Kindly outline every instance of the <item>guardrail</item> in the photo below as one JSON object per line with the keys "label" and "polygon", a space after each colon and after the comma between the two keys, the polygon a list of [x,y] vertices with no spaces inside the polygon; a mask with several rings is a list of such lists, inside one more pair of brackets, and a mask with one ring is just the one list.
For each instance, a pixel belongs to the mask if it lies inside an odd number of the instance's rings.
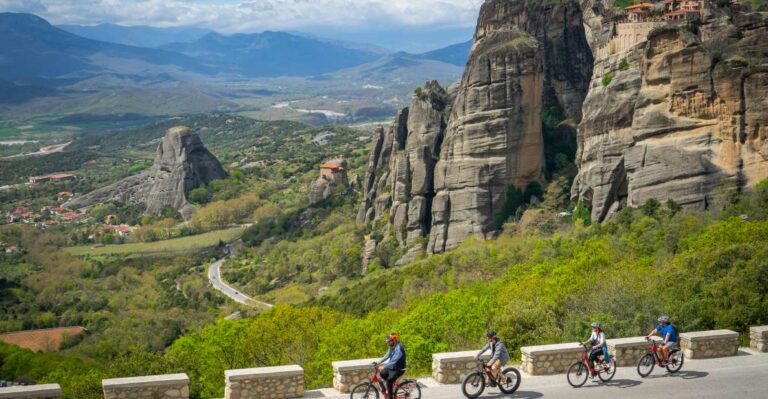
{"label": "guardrail", "polygon": [[61,387],[57,384],[43,384],[45,385],[17,386],[0,388],[0,399],[61,399]]}
{"label": "guardrail", "polygon": [[304,393],[304,369],[297,365],[230,370],[225,371],[225,399],[288,399],[302,397]]}
{"label": "guardrail", "polygon": [[108,379],[102,380],[102,386],[105,399],[189,399],[189,377],[184,373],[178,374],[147,376],[124,378]]}

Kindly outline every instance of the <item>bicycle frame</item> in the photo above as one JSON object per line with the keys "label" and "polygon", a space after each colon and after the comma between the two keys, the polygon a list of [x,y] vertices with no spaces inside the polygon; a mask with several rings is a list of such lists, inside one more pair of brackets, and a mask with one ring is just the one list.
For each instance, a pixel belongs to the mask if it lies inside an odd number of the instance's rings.
{"label": "bicycle frame", "polygon": [[590,374],[595,374],[597,371],[595,365],[603,365],[604,361],[605,354],[603,354],[603,358],[596,357],[594,366],[589,360],[589,355],[591,351],[591,347],[583,344],[585,351],[582,355],[582,360],[587,367]]}
{"label": "bicycle frame", "polygon": [[655,341],[651,341],[652,343],[651,347],[649,347],[649,352],[647,353],[651,353],[653,354],[655,359],[658,366],[662,366],[664,360],[663,358],[663,354],[660,353],[660,348],[657,342]]}
{"label": "bicycle frame", "polygon": [[[371,364],[372,373],[368,380],[373,387],[382,394],[385,399],[388,397],[387,386],[387,382],[380,377],[378,369],[379,364]],[[397,387],[401,382],[402,376],[396,379],[393,383],[393,387]]]}

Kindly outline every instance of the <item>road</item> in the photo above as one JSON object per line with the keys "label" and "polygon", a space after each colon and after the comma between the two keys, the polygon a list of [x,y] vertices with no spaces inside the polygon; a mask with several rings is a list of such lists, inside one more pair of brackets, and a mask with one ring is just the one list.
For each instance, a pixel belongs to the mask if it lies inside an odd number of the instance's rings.
{"label": "road", "polygon": [[[628,399],[668,398],[681,399],[727,399],[731,398],[746,399],[768,399],[768,354],[756,352],[742,348],[739,356],[718,359],[686,360],[682,370],[677,374],[668,374],[657,367],[648,378],[640,378],[634,367],[623,367],[618,369],[613,381],[607,384],[589,382],[580,388],[572,388],[567,382],[564,374],[548,376],[531,376],[523,374],[520,389],[514,395],[503,395],[495,388],[487,389],[480,398],[531,399],[541,398],[570,399],[586,398],[593,399],[597,397]],[[464,399],[459,385],[439,385],[429,379],[422,381],[422,399]],[[349,398],[349,395],[331,394],[330,390],[309,391],[305,397],[320,397]]]}
{"label": "road", "polygon": [[226,283],[221,276],[221,266],[226,258],[225,257],[212,263],[209,268],[208,273],[209,281],[213,287],[235,301],[248,306],[268,308],[272,307],[273,305],[257,300],[245,295]]}

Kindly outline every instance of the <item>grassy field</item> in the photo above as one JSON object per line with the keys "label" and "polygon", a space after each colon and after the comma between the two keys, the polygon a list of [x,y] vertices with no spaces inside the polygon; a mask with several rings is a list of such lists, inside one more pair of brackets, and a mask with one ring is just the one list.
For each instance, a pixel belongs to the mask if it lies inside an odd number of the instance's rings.
{"label": "grassy field", "polygon": [[19,132],[16,128],[10,127],[0,127],[0,138],[5,137],[13,137],[17,136]]}
{"label": "grassy field", "polygon": [[171,256],[198,251],[210,248],[218,244],[220,239],[225,242],[230,242],[240,237],[246,229],[243,227],[229,228],[231,229],[220,230],[192,236],[169,240],[146,243],[137,243],[117,245],[111,245],[100,247],[86,246],[70,247],[65,249],[70,253],[77,256],[86,255],[92,256],[105,255],[124,255],[132,257],[155,256]]}

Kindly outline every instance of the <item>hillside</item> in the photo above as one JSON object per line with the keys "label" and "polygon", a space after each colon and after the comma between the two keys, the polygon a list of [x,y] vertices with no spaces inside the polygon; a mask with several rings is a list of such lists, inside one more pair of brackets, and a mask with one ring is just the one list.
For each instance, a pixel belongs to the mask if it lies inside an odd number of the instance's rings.
{"label": "hillside", "polygon": [[418,55],[421,58],[435,60],[451,64],[456,66],[463,67],[466,65],[471,49],[473,42],[470,40],[466,42],[456,44],[424,53]]}
{"label": "hillside", "polygon": [[[135,352],[119,358],[117,366],[99,366],[87,374],[79,367],[66,367],[71,358],[67,355],[49,359],[52,369],[32,366],[42,357],[1,346],[3,353],[17,353],[32,378],[45,378],[54,372],[64,388],[66,397],[97,398],[101,393],[93,382],[110,376],[141,375],[186,371],[191,377],[192,397],[202,398],[222,396],[222,370],[257,365],[301,364],[307,372],[307,387],[321,387],[331,384],[331,360],[369,358],[382,352],[381,337],[393,330],[399,331],[409,351],[409,373],[422,376],[430,371],[432,352],[474,349],[482,344],[486,321],[498,330],[512,352],[523,345],[571,341],[583,338],[592,320],[601,319],[609,336],[635,336],[647,331],[660,313],[669,314],[681,330],[727,328],[742,332],[768,318],[765,259],[768,249],[768,183],[762,183],[754,193],[726,206],[723,211],[698,214],[681,212],[673,205],[650,204],[638,210],[626,209],[612,222],[585,227],[582,223],[557,223],[554,230],[531,229],[482,243],[470,240],[456,250],[392,270],[377,270],[345,289],[298,307],[281,307],[247,320],[220,320],[176,340],[164,354]],[[302,352],[284,350],[288,344],[301,344]],[[674,289],[659,288],[660,281],[674,281]],[[223,351],[233,356],[230,360],[215,355]],[[302,331],[287,338],[284,331]]]}

